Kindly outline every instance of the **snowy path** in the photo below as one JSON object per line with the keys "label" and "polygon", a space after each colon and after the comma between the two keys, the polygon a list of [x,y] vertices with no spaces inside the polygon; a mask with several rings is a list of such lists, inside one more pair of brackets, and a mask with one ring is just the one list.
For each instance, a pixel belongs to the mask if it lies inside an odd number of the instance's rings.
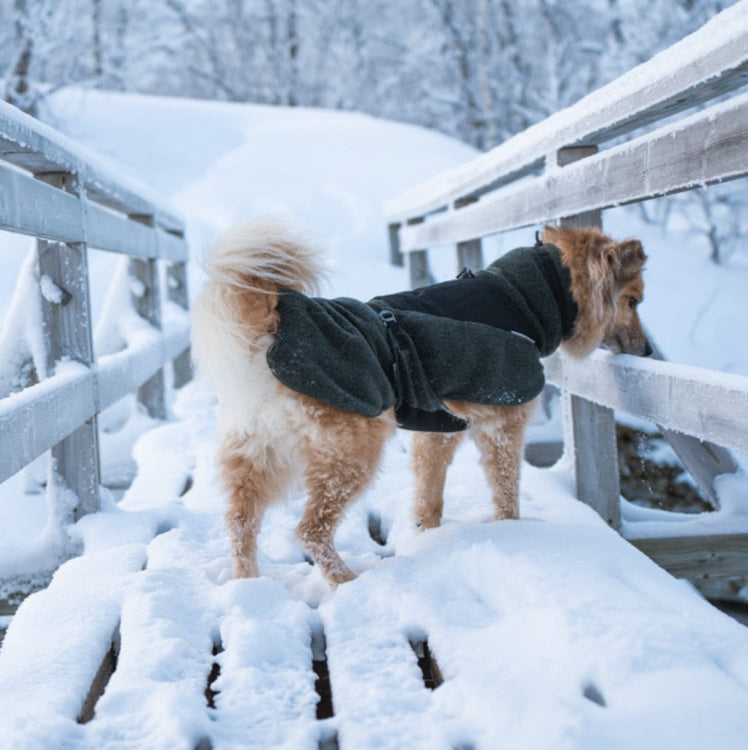
{"label": "snowy path", "polygon": [[[222,499],[212,467],[213,402],[198,382],[179,394],[178,420],[145,433],[136,447],[139,475],[119,506],[77,524],[86,553],[62,566],[47,590],[31,596],[19,609],[0,652],[0,748],[256,749],[339,747],[344,750],[548,748],[743,748],[748,727],[748,631],[717,611],[642,556],[572,498],[563,468],[543,471],[524,466],[521,522],[485,523],[490,504],[471,445],[466,445],[458,457],[448,488],[447,520],[443,528],[414,537],[406,521],[410,481],[405,435],[392,442],[381,478],[349,515],[339,532],[340,547],[362,576],[332,593],[291,537],[302,498],[275,509],[266,522],[261,541],[262,579],[229,581],[228,544],[222,521]],[[89,722],[77,722],[96,674],[115,640],[118,652],[116,666]],[[317,719],[314,667],[327,655],[334,716]],[[444,680],[435,690],[425,685],[413,644],[425,644]],[[383,547],[368,534],[369,519],[378,517],[387,540]]]}

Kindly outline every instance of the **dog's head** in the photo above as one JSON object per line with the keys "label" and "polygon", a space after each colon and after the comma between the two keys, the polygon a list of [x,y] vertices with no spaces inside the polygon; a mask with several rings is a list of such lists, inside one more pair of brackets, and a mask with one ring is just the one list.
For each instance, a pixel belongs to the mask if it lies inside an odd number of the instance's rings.
{"label": "dog's head", "polygon": [[562,261],[569,269],[571,276],[571,290],[578,307],[578,315],[572,335],[562,346],[572,356],[583,357],[601,344],[614,352],[646,356],[652,355],[652,348],[643,330],[638,311],[644,289],[642,274],[646,259],[640,241],[631,239],[616,241],[595,228],[568,228],[546,227],[543,235],[544,241],[556,245],[561,252]]}

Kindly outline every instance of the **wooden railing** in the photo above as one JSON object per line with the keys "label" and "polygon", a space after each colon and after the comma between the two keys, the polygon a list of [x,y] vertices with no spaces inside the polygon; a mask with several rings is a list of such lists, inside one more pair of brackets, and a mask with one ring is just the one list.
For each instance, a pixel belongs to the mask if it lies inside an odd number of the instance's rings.
{"label": "wooden railing", "polygon": [[[602,210],[748,175],[748,94],[741,90],[748,84],[748,3],[742,2],[715,17],[699,31],[578,102],[468,163],[441,174],[390,200],[385,207],[389,227],[391,262],[401,265],[407,255],[413,286],[431,282],[427,249],[457,244],[458,266],[482,263],[481,238],[516,228],[556,221],[569,226],[600,226]],[[658,423],[710,495],[714,476],[737,468],[726,448],[748,454],[748,378],[601,352],[580,364],[558,354],[546,361],[547,378],[563,390],[566,450],[573,458],[578,497],[595,508],[614,527],[620,526],[620,494],[613,409],[620,409]],[[683,576],[748,574],[748,535],[705,533],[686,537],[635,541],[654,558]]]}
{"label": "wooden railing", "polygon": [[[0,482],[7,479],[51,448],[55,482],[78,495],[75,517],[99,509],[100,475],[97,414],[132,391],[153,417],[166,417],[164,366],[173,360],[173,385],[179,387],[190,378],[187,276],[188,251],[182,222],[154,201],[97,166],[92,158],[60,134],[5,104],[0,102],[0,229],[37,237],[36,278],[42,289],[40,300],[45,363],[37,369],[40,381],[0,399]],[[129,256],[133,308],[149,324],[138,338],[121,351],[96,358],[93,345],[87,251],[89,247]],[[183,310],[185,315],[171,315],[168,324],[162,322],[163,296]],[[162,294],[159,263],[165,264],[166,294]]]}

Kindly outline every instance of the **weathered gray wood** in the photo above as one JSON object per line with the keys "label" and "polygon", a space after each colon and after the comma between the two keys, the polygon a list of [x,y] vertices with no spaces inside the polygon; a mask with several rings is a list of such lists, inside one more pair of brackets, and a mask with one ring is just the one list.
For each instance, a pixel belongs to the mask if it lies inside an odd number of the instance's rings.
{"label": "weathered gray wood", "polygon": [[[738,469],[738,465],[730,452],[723,447],[707,441],[703,441],[690,435],[667,429],[661,425],[657,425],[663,436],[673,449],[677,456],[696,482],[706,499],[716,510],[719,506],[719,500],[714,485],[714,481],[717,476],[735,473]],[[653,351],[652,357],[657,360],[664,360],[664,356],[649,332],[646,333]]]}
{"label": "weathered gray wood", "polygon": [[188,257],[184,238],[154,226],[145,226],[60,189],[40,178],[36,179],[0,164],[0,229],[26,234],[66,243],[86,242],[90,247],[141,257],[160,258],[182,261]]}
{"label": "weathered gray wood", "polygon": [[459,272],[466,268],[471,271],[481,270],[484,266],[482,243],[481,239],[476,239],[457,243],[457,268]]}
{"label": "weathered gray wood", "polygon": [[[484,264],[483,260],[482,241],[479,237],[472,239],[457,243],[457,269],[458,273],[465,268],[472,271],[482,269]],[[475,202],[478,198],[470,197],[455,202],[455,209],[458,210]]]}
{"label": "weathered gray wood", "polygon": [[734,458],[728,450],[712,442],[701,440],[690,435],[669,430],[658,425],[665,439],[671,446],[683,465],[693,478],[707,500],[715,510],[719,508],[719,500],[714,485],[714,481],[718,476],[735,473],[739,468]]}
{"label": "weathered gray wood", "polygon": [[155,227],[152,220],[148,223],[138,221],[133,218],[119,215],[89,202],[86,206],[86,238],[90,247],[120,253],[139,258],[162,258],[174,261],[182,261],[186,259],[186,245],[183,238]]}
{"label": "weathered gray wood", "polygon": [[51,448],[97,412],[94,383],[95,377],[91,371],[83,368],[74,372],[66,372],[64,376],[54,376],[50,379],[0,401],[0,481],[10,477],[40,455]]}
{"label": "weathered gray wood", "polygon": [[[416,288],[434,283],[434,278],[429,268],[428,253],[425,249],[412,249],[408,254],[409,280],[411,288]],[[424,220],[422,216],[408,220],[408,225],[413,226],[421,224]]]}
{"label": "weathered gray wood", "polygon": [[32,174],[65,173],[75,174],[78,178],[81,191],[96,201],[126,214],[149,214],[154,216],[157,225],[167,230],[184,231],[183,222],[178,218],[154,196],[144,196],[145,191],[140,185],[136,188],[124,185],[121,179],[113,177],[79,146],[34,118],[27,116],[5,102],[0,102],[0,159],[23,168]]}
{"label": "weathered gray wood", "polygon": [[[42,287],[41,301],[47,375],[51,374],[63,357],[90,367],[94,361],[87,254],[86,246],[82,243],[68,244],[37,240],[37,251],[40,283]],[[93,415],[51,448],[54,471],[76,495],[79,501],[74,513],[76,518],[99,509],[100,467],[97,418]],[[78,188],[75,178],[68,174],[44,175],[44,181],[59,189],[75,194]]]}
{"label": "weathered gray wood", "polygon": [[0,483],[58,443],[92,417],[138,387],[171,360],[186,350],[189,345],[189,332],[186,326],[181,329],[170,331],[163,336],[155,334],[152,340],[132,349],[126,349],[99,359],[92,368],[70,365],[61,373],[0,401]]}
{"label": "weathered gray wood", "polygon": [[413,250],[408,253],[409,275],[410,284],[411,288],[416,288],[432,284],[434,283],[434,278],[431,273],[428,261],[428,253],[424,250]]}
{"label": "weathered gray wood", "polygon": [[[599,152],[597,145],[585,145],[587,146],[566,147],[559,150],[555,156],[557,166],[564,167],[580,160],[593,156]],[[572,227],[576,228],[581,227],[602,227],[602,212],[599,210],[584,210],[572,216],[561,217],[560,225],[567,227]]]}
{"label": "weathered gray wood", "polygon": [[676,577],[689,579],[727,577],[744,575],[748,569],[748,534],[711,534],[709,535],[665,537],[642,539],[629,539],[631,543]]}
{"label": "weathered gray wood", "polygon": [[623,355],[615,355],[599,350],[582,362],[556,353],[543,361],[547,379],[562,389],[609,407],[636,415],[672,430],[690,434],[741,453],[748,453],[748,377],[687,366]]}
{"label": "weathered gray wood", "polygon": [[401,249],[406,252],[412,249],[446,245],[510,229],[659,196],[748,175],[748,95],[744,95],[719,106],[718,115],[711,109],[701,112],[674,126],[666,127],[542,176],[496,192],[461,210],[433,217],[429,221],[404,228],[401,233]]}
{"label": "weathered gray wood", "polygon": [[401,267],[405,265],[404,257],[400,250],[399,232],[401,225],[400,223],[392,223],[388,225],[388,233],[390,253],[390,264],[396,266]]}
{"label": "weathered gray wood", "polygon": [[[389,222],[404,222],[410,216],[427,215],[464,196],[481,195],[506,180],[516,179],[537,169],[539,156],[556,153],[562,147],[609,141],[650,123],[704,104],[725,93],[736,90],[748,80],[748,29],[745,6],[727,10],[690,36],[566,109],[555,114],[465,165],[446,171],[387,202],[384,209]],[[702,53],[698,56],[693,55],[692,50],[697,47]]]}
{"label": "weathered gray wood", "polygon": [[110,405],[148,380],[168,362],[188,350],[189,344],[189,329],[186,323],[183,328],[168,331],[163,335],[154,334],[152,340],[135,348],[129,348],[101,358],[97,361],[96,374],[97,400],[102,410]]}
{"label": "weathered gray wood", "polygon": [[614,529],[620,528],[620,491],[614,416],[613,411],[580,397],[565,393],[562,397],[564,401],[564,410],[572,414],[565,418],[570,426],[565,435],[565,451],[569,451],[572,457],[573,472],[578,499],[591,507]]}
{"label": "weathered gray wood", "polygon": [[64,242],[82,242],[85,238],[83,212],[78,198],[30,176],[18,172],[0,164],[0,229],[22,233]]}
{"label": "weathered gray wood", "polygon": [[[189,300],[187,280],[187,270],[186,263],[171,263],[167,268],[167,298],[186,312],[189,308]],[[180,388],[192,379],[192,363],[190,350],[186,350],[178,355],[172,362],[173,370],[173,384],[175,388]]]}
{"label": "weathered gray wood", "polygon": [[[155,260],[147,259],[131,258],[129,262],[129,271],[132,281],[131,303],[138,314],[157,330],[161,330],[161,311],[158,269]],[[167,415],[166,407],[165,383],[163,370],[160,369],[138,388],[138,400],[152,417],[159,419],[165,419]]]}

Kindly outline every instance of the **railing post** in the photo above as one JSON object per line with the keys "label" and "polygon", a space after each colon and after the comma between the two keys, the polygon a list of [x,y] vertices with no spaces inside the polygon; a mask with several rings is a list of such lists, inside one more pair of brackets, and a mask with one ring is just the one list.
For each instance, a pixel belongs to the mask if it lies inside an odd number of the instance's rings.
{"label": "railing post", "polygon": [[396,266],[401,267],[405,266],[404,257],[400,249],[400,239],[399,232],[401,227],[401,223],[393,223],[388,225],[388,232],[390,252],[390,264]]}
{"label": "railing post", "polygon": [[[410,284],[411,288],[416,288],[428,285],[434,283],[434,278],[430,271],[428,259],[428,252],[425,250],[412,250],[408,254],[410,277]],[[424,221],[424,217],[420,217],[407,220],[407,225],[411,226],[419,224]]]}
{"label": "railing post", "polygon": [[[189,300],[187,280],[187,270],[185,262],[172,262],[167,268],[167,298],[186,312],[189,310]],[[173,371],[173,388],[180,388],[192,379],[192,368],[190,350],[188,349],[180,354],[172,361]]]}
{"label": "railing post", "polygon": [[[484,264],[482,248],[482,242],[480,238],[457,243],[457,270],[459,272],[466,268],[470,270],[477,270],[482,269]],[[458,209],[476,202],[478,198],[471,196],[456,200],[453,208]]]}
{"label": "railing post", "polygon": [[[572,456],[573,473],[578,499],[593,508],[612,528],[619,529],[621,521],[620,504],[620,485],[614,414],[612,410],[581,398],[565,393],[563,399],[565,451]],[[581,146],[561,149],[557,153],[557,164],[561,167],[598,152],[597,146]],[[590,211],[561,219],[561,225],[569,227],[602,226],[601,211]]]}
{"label": "railing post", "polygon": [[[160,290],[157,261],[152,258],[130,258],[128,267],[131,280],[131,302],[136,312],[159,332],[162,328]],[[163,420],[167,417],[164,373],[162,368],[138,388],[137,399],[153,418]],[[150,226],[154,226],[154,217],[149,215],[130,215],[130,219]]]}
{"label": "railing post", "polygon": [[564,435],[566,442],[565,451],[570,451],[573,459],[573,473],[578,499],[591,507],[613,528],[620,529],[620,489],[614,414],[613,410],[565,392],[563,396],[565,425]]}
{"label": "railing post", "polygon": [[[47,375],[51,375],[58,362],[65,357],[91,367],[94,363],[87,250],[85,243],[61,243],[38,239],[37,252]],[[99,509],[100,464],[97,417],[93,416],[51,449],[54,471],[78,498],[78,504],[73,513],[74,520]],[[36,175],[41,180],[60,189],[79,195],[79,187],[74,175],[66,173]]]}

